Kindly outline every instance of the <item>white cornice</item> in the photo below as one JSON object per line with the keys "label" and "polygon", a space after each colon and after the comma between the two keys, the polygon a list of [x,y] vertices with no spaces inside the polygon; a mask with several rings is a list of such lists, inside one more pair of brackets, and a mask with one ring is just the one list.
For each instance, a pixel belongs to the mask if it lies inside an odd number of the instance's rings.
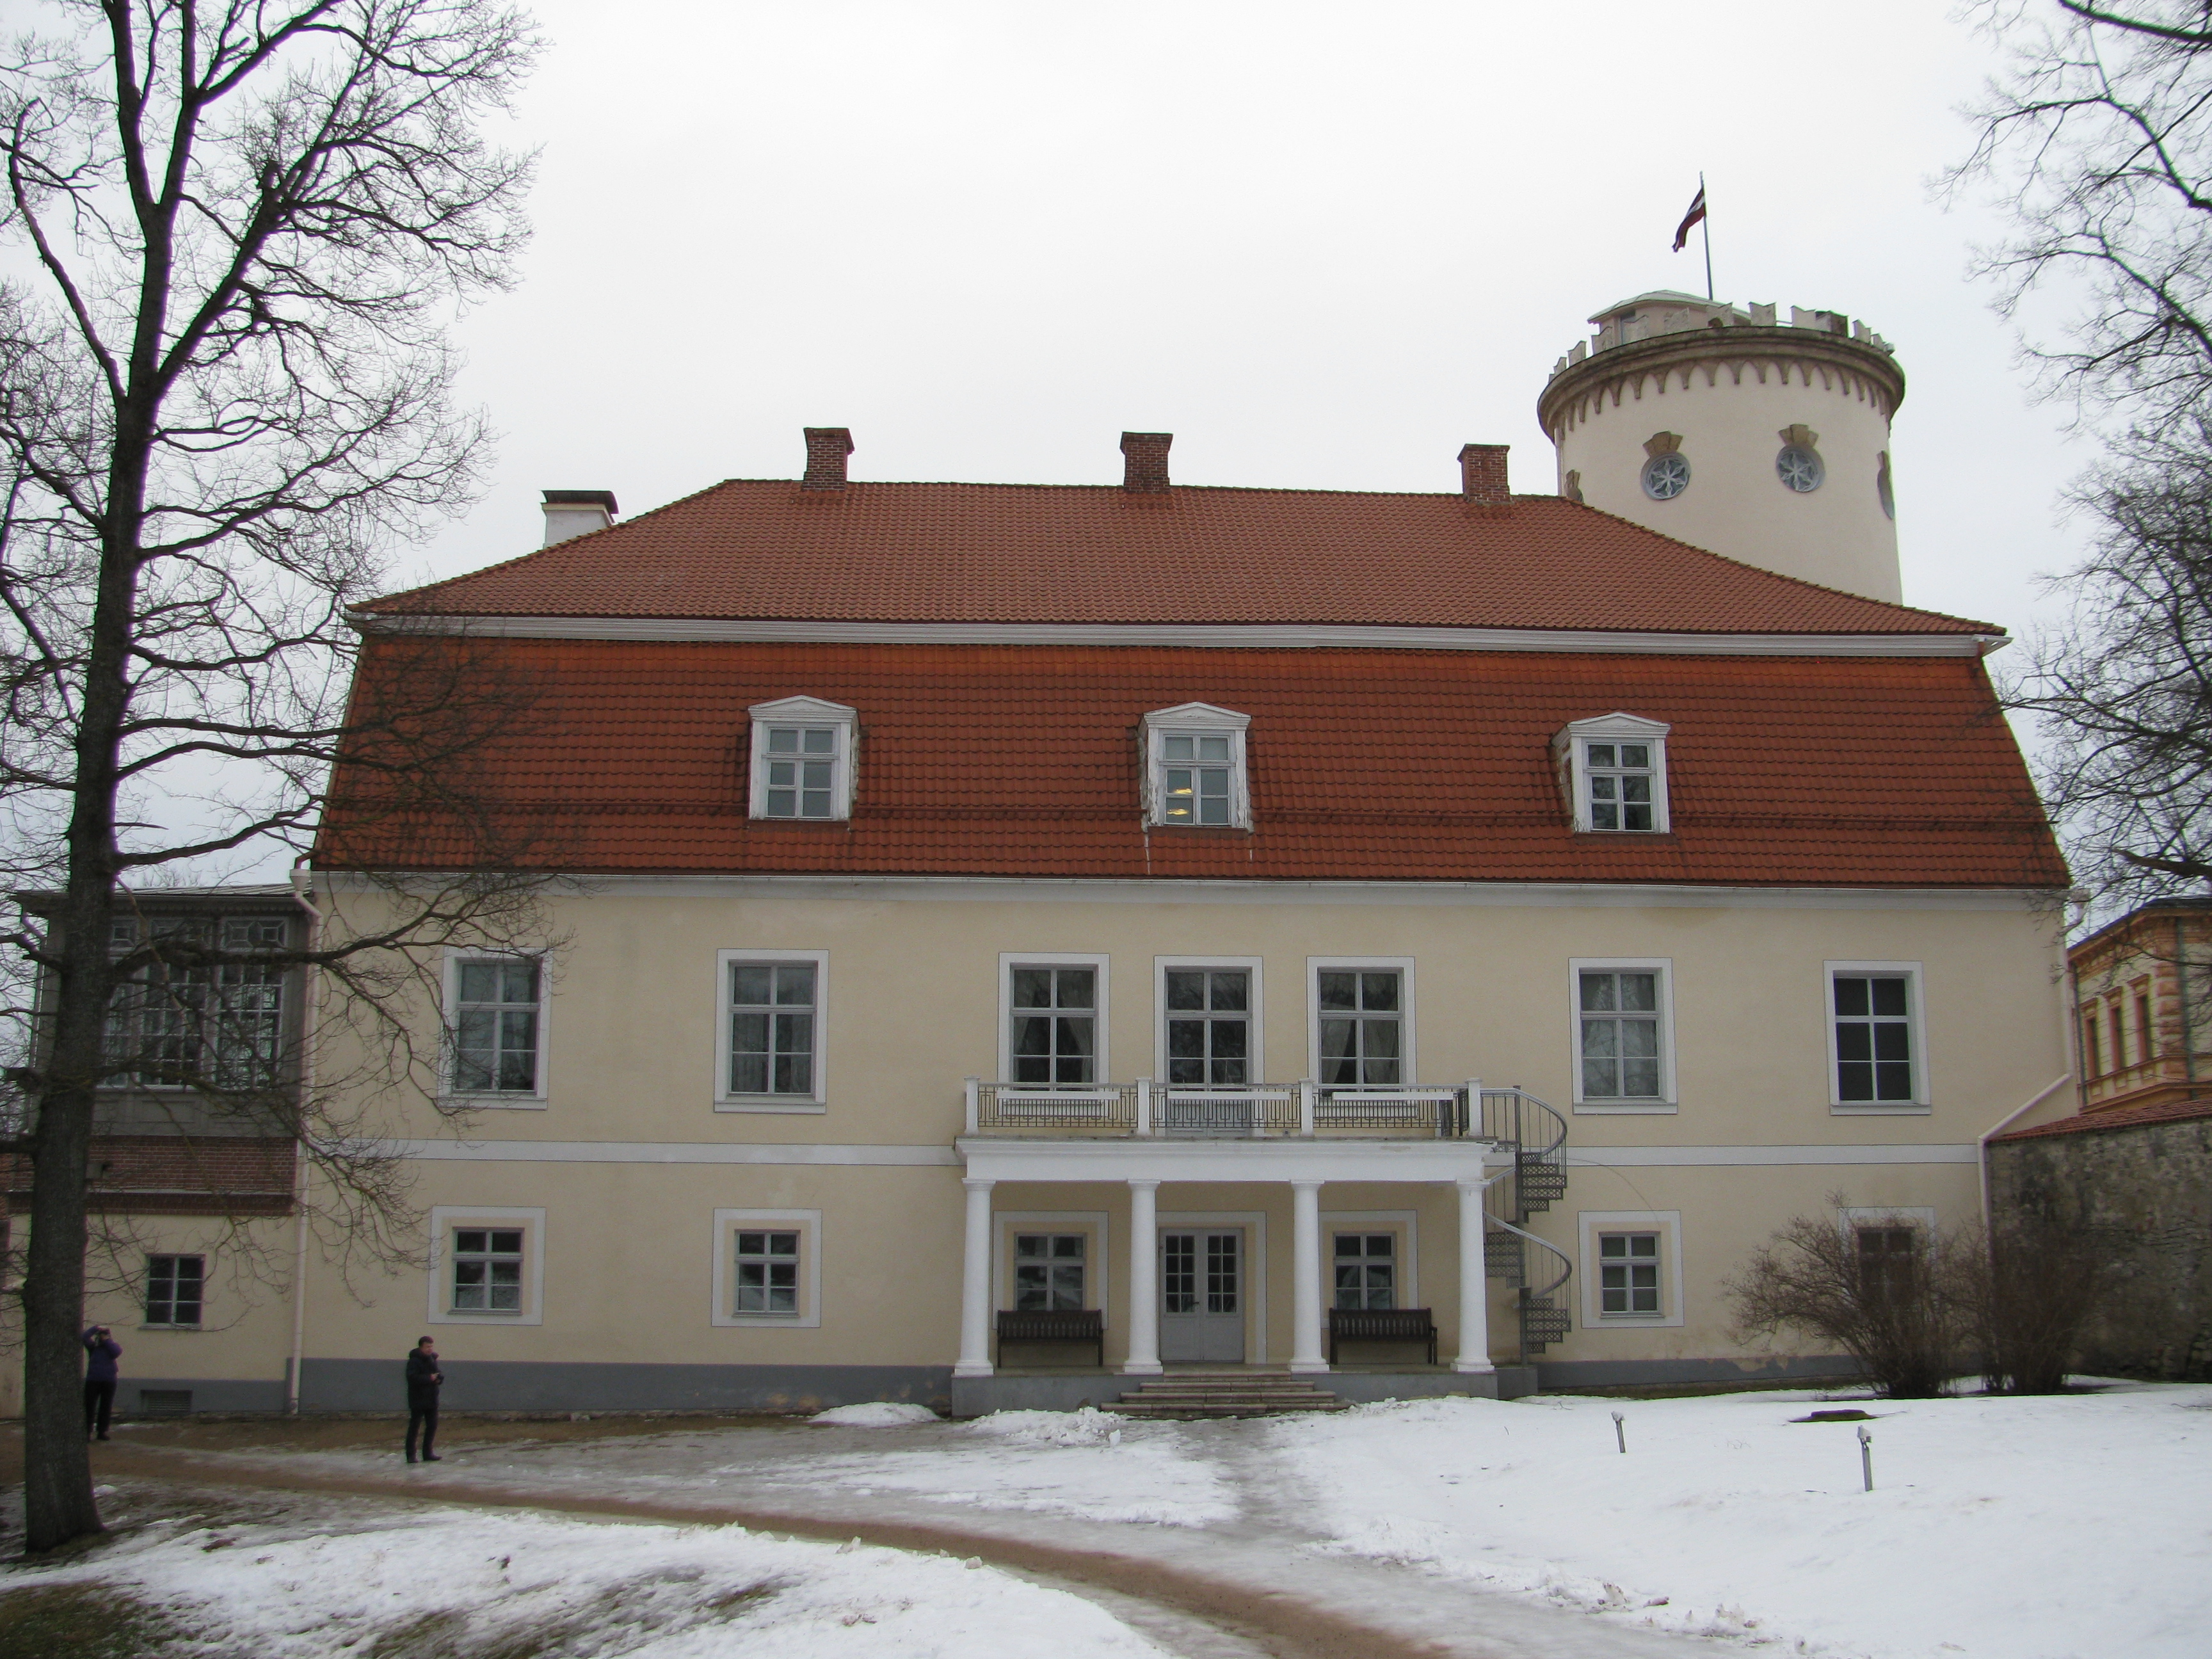
{"label": "white cornice", "polygon": [[1689,655],[1900,657],[1987,655],[2008,642],[2003,634],[1814,634],[1705,633],[1326,624],[951,623],[510,616],[389,616],[356,611],[355,620],[370,631],[467,634],[474,636],[675,642],[852,643],[1154,647],[1231,649],[1392,649]]}
{"label": "white cornice", "polygon": [[[549,878],[554,897],[617,896],[703,900],[756,899],[1007,902],[1289,904],[1561,908],[1650,908],[2017,911],[2057,906],[2063,890],[2011,888],[1869,888],[1742,886],[1622,883],[1248,880],[968,876],[732,874],[648,874],[563,872]],[[432,874],[373,879],[352,872],[316,870],[314,887],[332,893],[379,891],[395,882],[438,883],[462,878]]]}

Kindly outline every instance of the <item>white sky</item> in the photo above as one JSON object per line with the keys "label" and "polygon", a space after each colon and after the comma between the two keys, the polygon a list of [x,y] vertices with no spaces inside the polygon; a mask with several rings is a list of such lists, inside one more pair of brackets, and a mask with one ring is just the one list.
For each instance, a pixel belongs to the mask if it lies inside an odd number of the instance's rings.
{"label": "white sky", "polygon": [[1971,143],[1957,109],[1995,66],[1991,46],[1929,0],[1866,0],[1850,8],[1702,0],[1668,10],[1595,0],[1571,6],[1248,3],[605,3],[542,0],[548,55],[521,107],[518,137],[544,149],[521,286],[465,319],[465,389],[505,434],[491,489],[468,518],[399,562],[404,577],[453,574],[536,546],[542,487],[613,489],[627,518],[727,477],[797,477],[805,423],[852,427],[856,479],[1118,482],[1121,429],[1174,431],[1173,476],[1196,483],[1448,491],[1462,441],[1509,441],[1516,489],[1553,489],[1552,456],[1532,410],[1551,366],[1601,305],[1653,287],[1703,289],[1699,253],[1668,248],[1702,167],[1709,179],[1718,294],[1860,315],[1895,344],[1910,382],[1895,440],[1906,599],[2021,629],[2038,604],[2033,576],[2069,562],[2055,496],[2090,451],[2062,437],[2065,410],[2033,404],[1988,288],[1966,279],[1969,244],[2001,227],[1978,206],[1947,213],[1929,183]]}

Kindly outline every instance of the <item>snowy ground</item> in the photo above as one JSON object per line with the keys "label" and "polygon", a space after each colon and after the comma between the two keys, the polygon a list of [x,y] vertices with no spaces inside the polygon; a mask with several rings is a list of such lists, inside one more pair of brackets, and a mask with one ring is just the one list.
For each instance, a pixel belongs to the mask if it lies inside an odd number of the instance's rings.
{"label": "snowy ground", "polygon": [[[1770,1392],[1639,1403],[1579,1398],[1411,1402],[1272,1426],[1275,1447],[1318,1503],[1317,1529],[1352,1553],[1427,1565],[1437,1571],[1678,1630],[1771,1638],[1790,1652],[1908,1659],[1966,1654],[2005,1659],[2201,1659],[2212,1650],[2212,1388],[2118,1386],[2096,1394],[2045,1399],[1968,1397],[1923,1402],[1869,1401],[1876,1490],[1865,1492],[1855,1424],[1791,1422],[1833,1400]],[[1629,1451],[1619,1453],[1612,1412],[1622,1413]]]}
{"label": "snowy ground", "polygon": [[122,1591],[159,1611],[216,1654],[333,1659],[364,1653],[567,1653],[674,1659],[741,1652],[749,1659],[833,1659],[1050,1653],[1088,1659],[1159,1659],[1161,1650],[1091,1603],[954,1558],[782,1539],[734,1528],[603,1524],[460,1511],[383,1514],[331,1528],[166,1521],[134,1529],[70,1567],[0,1572],[0,1591],[83,1583]]}
{"label": "snowy ground", "polygon": [[[915,1524],[984,1550],[1010,1538],[1183,1571],[1419,1638],[1434,1651],[1607,1656],[1750,1647],[1820,1659],[2206,1659],[2212,1642],[2212,1388],[2119,1384],[2062,1398],[1882,1402],[1771,1391],[1652,1402],[1545,1396],[1508,1403],[1452,1399],[1363,1407],[1328,1417],[1200,1424],[1147,1423],[1103,1413],[1008,1413],[967,1425],[934,1421],[909,1407],[848,1408],[811,1425],[702,1426],[592,1438],[515,1438],[452,1425],[438,1470],[404,1469],[387,1446],[206,1453],[328,1477],[399,1481],[426,1497],[454,1480],[514,1502],[617,1498],[670,1512],[804,1516],[809,1524]],[[301,1536],[208,1552],[201,1540],[152,1539],[124,1563],[158,1597],[204,1592],[205,1603],[277,1632],[300,1586],[362,1580],[340,1599],[345,1618],[581,1616],[632,1597],[666,1625],[633,1652],[690,1654],[725,1603],[749,1635],[746,1654],[1151,1653],[1169,1638],[1124,1603],[1097,1605],[960,1562],[879,1549],[850,1554],[730,1528],[664,1528],[448,1517],[343,1540]],[[1857,1404],[1869,1413],[1876,1490],[1863,1491],[1856,1424],[1793,1422],[1814,1409]],[[507,1570],[482,1542],[521,1525],[531,1542]],[[1622,1413],[1628,1452],[1617,1450],[1613,1412]],[[335,1648],[271,1648],[317,1659]],[[238,1577],[210,1586],[207,1562]]]}

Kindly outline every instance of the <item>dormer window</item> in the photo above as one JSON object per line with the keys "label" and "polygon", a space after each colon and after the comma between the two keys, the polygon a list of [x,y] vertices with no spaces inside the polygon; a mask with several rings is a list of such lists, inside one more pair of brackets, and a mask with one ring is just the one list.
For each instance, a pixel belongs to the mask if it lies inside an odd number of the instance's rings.
{"label": "dormer window", "polygon": [[826,821],[849,818],[854,791],[854,756],[857,717],[854,708],[801,696],[751,707],[752,723],[750,814],[756,818]]}
{"label": "dormer window", "polygon": [[1147,763],[1146,814],[1150,823],[1160,827],[1249,828],[1250,814],[1245,763],[1247,715],[1200,703],[1191,703],[1145,715],[1144,735]]}
{"label": "dormer window", "polygon": [[1571,723],[1554,738],[1553,748],[1574,828],[1579,833],[1660,833],[1669,830],[1665,759],[1666,724],[1620,713]]}

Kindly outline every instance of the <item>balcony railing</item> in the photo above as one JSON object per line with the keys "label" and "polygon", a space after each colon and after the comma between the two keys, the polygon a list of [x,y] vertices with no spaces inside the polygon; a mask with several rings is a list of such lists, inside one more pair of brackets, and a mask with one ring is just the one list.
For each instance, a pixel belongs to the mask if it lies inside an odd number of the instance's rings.
{"label": "balcony railing", "polygon": [[1477,1081],[1461,1085],[1334,1088],[1304,1080],[1294,1085],[1228,1087],[1163,1085],[1144,1078],[1129,1084],[1076,1085],[995,1083],[970,1079],[965,1082],[965,1125],[969,1135],[1078,1138],[1238,1139],[1326,1138],[1481,1139],[1518,1146],[1550,1139],[1534,1119],[1556,1120],[1557,1114],[1517,1089],[1486,1089]]}

